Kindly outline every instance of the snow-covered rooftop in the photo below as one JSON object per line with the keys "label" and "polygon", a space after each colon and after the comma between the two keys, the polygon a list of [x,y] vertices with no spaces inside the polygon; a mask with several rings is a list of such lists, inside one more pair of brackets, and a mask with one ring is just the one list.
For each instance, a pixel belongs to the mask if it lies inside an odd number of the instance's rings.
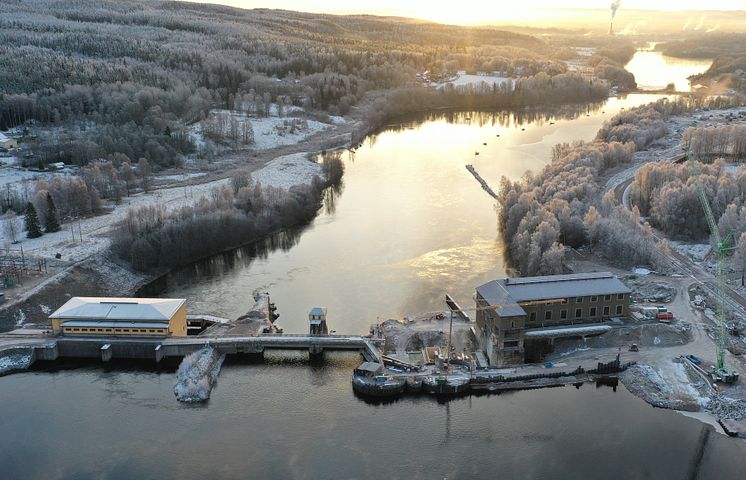
{"label": "snow-covered rooftop", "polygon": [[1,132],[0,133],[0,142],[5,142],[11,140],[8,137]]}
{"label": "snow-covered rooftop", "polygon": [[49,317],[51,319],[90,320],[117,322],[123,321],[168,322],[185,302],[185,299],[135,298],[101,297],[73,297]]}

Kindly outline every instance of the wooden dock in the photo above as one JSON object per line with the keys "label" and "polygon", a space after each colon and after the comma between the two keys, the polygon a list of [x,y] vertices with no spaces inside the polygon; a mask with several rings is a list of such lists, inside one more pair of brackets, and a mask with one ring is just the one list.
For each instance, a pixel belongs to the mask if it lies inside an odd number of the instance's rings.
{"label": "wooden dock", "polygon": [[480,184],[482,188],[491,196],[496,200],[498,199],[498,196],[485,180],[481,176],[476,170],[474,166],[470,164],[465,167],[474,177]]}

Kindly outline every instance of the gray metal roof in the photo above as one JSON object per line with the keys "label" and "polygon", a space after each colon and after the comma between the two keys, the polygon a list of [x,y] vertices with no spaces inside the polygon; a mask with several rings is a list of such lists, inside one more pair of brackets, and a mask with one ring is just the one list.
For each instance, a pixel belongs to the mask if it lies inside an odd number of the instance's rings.
{"label": "gray metal roof", "polygon": [[[609,272],[595,272],[576,274],[541,276],[495,280],[476,288],[477,292],[491,305],[509,305],[521,302],[602,295],[625,293],[631,293],[630,289],[619,280],[616,276]],[[513,316],[525,314],[524,309],[517,307],[500,308],[495,310],[500,316]]]}
{"label": "gray metal roof", "polygon": [[504,307],[494,309],[498,316],[507,317],[527,315],[523,308],[516,304],[516,300],[512,298],[510,294],[501,280],[494,280],[476,288],[479,295],[486,300],[489,305],[511,305]]}
{"label": "gray metal roof", "polygon": [[320,316],[325,316],[327,313],[327,309],[324,307],[315,307],[311,309],[309,314],[311,315]]}
{"label": "gray metal roof", "polygon": [[359,371],[364,371],[371,372],[375,373],[382,369],[382,365],[380,363],[372,362],[364,362],[355,369]]}
{"label": "gray metal roof", "polygon": [[53,319],[88,320],[117,322],[115,321],[146,322],[168,322],[185,302],[185,299],[135,298],[101,297],[73,297],[48,318]]}
{"label": "gray metal roof", "polygon": [[85,321],[66,321],[62,323],[62,327],[72,327],[95,328],[129,328],[152,329],[167,329],[169,325],[166,323],[142,322],[107,322]]}

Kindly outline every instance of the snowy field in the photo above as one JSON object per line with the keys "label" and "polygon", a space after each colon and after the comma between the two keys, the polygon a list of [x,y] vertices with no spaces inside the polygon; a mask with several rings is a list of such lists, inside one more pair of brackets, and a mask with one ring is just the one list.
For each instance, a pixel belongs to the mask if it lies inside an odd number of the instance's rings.
{"label": "snowy field", "polygon": [[317,163],[307,159],[307,153],[299,153],[276,158],[268,163],[265,167],[252,174],[253,180],[264,185],[270,185],[287,189],[295,185],[310,183],[314,176],[322,176],[322,171],[321,166]]}
{"label": "snowy field", "polygon": [[[213,110],[209,113],[214,116],[222,116],[237,120],[241,128],[246,121],[250,122],[254,133],[254,143],[247,146],[255,150],[264,150],[283,146],[296,144],[304,140],[308,137],[329,128],[331,124],[323,123],[318,121],[293,117],[279,117],[273,107],[270,117],[251,117],[241,112],[229,110]],[[199,146],[204,146],[206,141],[202,133],[202,127],[199,122],[190,127],[189,132],[194,142]],[[343,117],[330,117],[332,124],[341,124],[345,122]],[[295,122],[303,124],[300,128],[290,129],[290,123]],[[292,111],[303,111],[299,107],[295,107]]]}
{"label": "snowy field", "polygon": [[[74,225],[64,224],[59,232],[45,234],[41,237],[28,240],[23,232],[21,244],[11,245],[4,232],[0,228],[0,246],[17,249],[22,246],[26,254],[50,258],[60,253],[63,261],[79,261],[110,247],[109,233],[126,215],[128,209],[141,207],[150,204],[163,204],[169,211],[196,203],[203,196],[207,196],[214,188],[230,184],[229,178],[185,187],[164,188],[123,198],[122,202],[114,208],[111,213],[83,219]],[[264,186],[270,186],[287,189],[294,185],[309,183],[314,175],[321,175],[321,166],[307,159],[305,152],[276,158],[260,169],[252,173],[253,181],[259,181]],[[75,241],[71,229],[74,229]],[[82,242],[79,238],[82,231]]]}
{"label": "snowy field", "polygon": [[435,84],[435,86],[442,87],[448,84],[452,84],[455,86],[463,86],[473,84],[480,84],[484,81],[490,85],[498,84],[496,85],[508,84],[512,85],[513,79],[508,77],[485,74],[478,74],[476,75],[468,74],[464,71],[459,71],[456,78],[450,81]]}

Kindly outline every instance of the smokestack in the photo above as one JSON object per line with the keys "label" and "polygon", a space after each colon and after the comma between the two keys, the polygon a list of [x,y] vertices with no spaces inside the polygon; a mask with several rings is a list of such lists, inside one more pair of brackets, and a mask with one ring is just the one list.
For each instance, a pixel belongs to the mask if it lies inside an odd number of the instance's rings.
{"label": "smokestack", "polygon": [[613,26],[615,17],[617,12],[620,7],[621,3],[621,0],[615,0],[611,3],[610,7],[611,13],[611,21],[609,31],[609,35],[613,35]]}

